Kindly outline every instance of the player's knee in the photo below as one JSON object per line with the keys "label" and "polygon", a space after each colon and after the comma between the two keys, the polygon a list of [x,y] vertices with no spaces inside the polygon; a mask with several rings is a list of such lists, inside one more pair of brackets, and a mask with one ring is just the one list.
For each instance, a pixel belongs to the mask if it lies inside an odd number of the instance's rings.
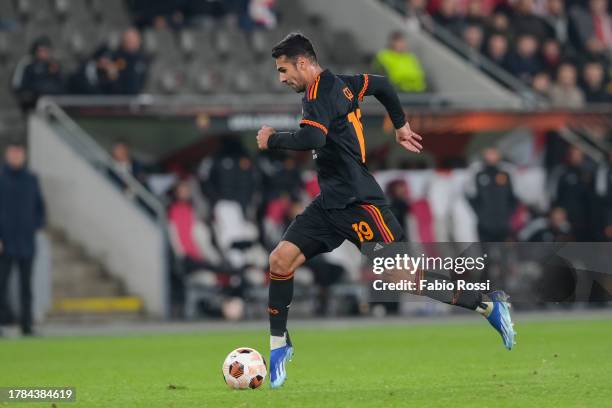
{"label": "player's knee", "polygon": [[276,249],[271,252],[269,257],[270,273],[277,275],[286,276],[291,274],[290,267],[290,260],[288,260],[286,256],[283,256],[282,252]]}

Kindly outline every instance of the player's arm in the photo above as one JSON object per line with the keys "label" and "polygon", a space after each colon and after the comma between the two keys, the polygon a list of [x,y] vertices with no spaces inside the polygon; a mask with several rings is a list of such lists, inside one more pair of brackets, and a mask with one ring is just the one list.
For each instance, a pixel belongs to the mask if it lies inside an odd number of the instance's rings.
{"label": "player's arm", "polygon": [[359,101],[363,100],[363,97],[371,95],[375,97],[385,108],[396,130],[396,141],[405,148],[410,151],[418,153],[422,150],[422,146],[420,142],[423,138],[411,130],[410,126],[407,121],[398,96],[393,86],[385,76],[377,75],[364,74],[347,77],[342,77],[343,81],[350,83],[351,87],[358,92],[358,97]]}
{"label": "player's arm", "polygon": [[257,134],[258,147],[262,150],[269,149],[304,150],[309,150],[319,148],[325,145],[326,139],[325,134],[319,128],[311,126],[305,126],[294,132],[277,132],[272,128],[264,125]]}
{"label": "player's arm", "polygon": [[258,132],[258,145],[260,149],[267,149],[308,150],[320,148],[324,146],[326,142],[326,137],[331,119],[334,114],[333,108],[327,96],[323,93],[318,94],[318,96],[316,91],[310,98],[306,98],[302,105],[303,117],[300,123],[300,129],[295,132],[277,132],[273,129],[265,126]]}

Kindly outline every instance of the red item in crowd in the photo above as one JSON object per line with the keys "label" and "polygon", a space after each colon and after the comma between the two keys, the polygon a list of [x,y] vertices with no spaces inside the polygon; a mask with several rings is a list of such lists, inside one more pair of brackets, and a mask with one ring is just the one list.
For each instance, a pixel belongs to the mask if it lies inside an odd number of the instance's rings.
{"label": "red item in crowd", "polygon": [[290,207],[290,201],[286,197],[283,197],[270,201],[267,207],[266,216],[265,217],[277,224],[282,224],[284,221],[288,211]]}
{"label": "red item in crowd", "polygon": [[320,189],[316,176],[313,176],[312,178],[305,183],[305,190],[310,197],[313,198],[320,194]]}
{"label": "red item in crowd", "polygon": [[193,237],[193,229],[196,223],[196,219],[195,212],[192,205],[186,202],[176,202],[170,207],[168,216],[170,221],[176,229],[179,241],[186,256],[195,260],[203,260],[204,258]]}
{"label": "red item in crowd", "polygon": [[417,231],[420,242],[425,243],[435,242],[435,237],[433,225],[433,216],[428,200],[424,198],[411,202],[411,212],[417,225]]}

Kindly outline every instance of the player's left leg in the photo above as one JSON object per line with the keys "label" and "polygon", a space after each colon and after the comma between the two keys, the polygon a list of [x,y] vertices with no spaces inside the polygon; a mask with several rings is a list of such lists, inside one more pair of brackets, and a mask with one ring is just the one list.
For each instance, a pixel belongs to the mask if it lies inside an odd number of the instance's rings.
{"label": "player's left leg", "polygon": [[[342,210],[338,210],[333,216],[336,226],[344,231],[348,239],[363,250],[364,244],[370,242],[380,244],[384,248],[390,244],[404,241],[404,236],[401,226],[388,208],[363,203],[358,205],[353,205]],[[501,335],[505,347],[510,350],[514,343],[515,334],[509,311],[510,306],[507,295],[502,291],[498,291],[487,294],[475,291],[435,290],[425,290],[415,292],[415,294],[428,297],[444,303],[476,311],[485,317],[489,322]],[[423,280],[434,281],[448,281],[447,277],[427,271],[421,270],[414,274],[406,275],[405,271],[399,271],[403,278],[412,279],[419,287],[419,281]],[[364,253],[367,257],[380,256],[382,252]]]}

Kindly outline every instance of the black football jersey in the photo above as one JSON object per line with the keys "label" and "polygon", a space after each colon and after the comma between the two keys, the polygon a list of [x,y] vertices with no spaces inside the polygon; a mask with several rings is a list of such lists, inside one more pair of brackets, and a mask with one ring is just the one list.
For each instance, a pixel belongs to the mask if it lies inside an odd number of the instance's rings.
{"label": "black football jersey", "polygon": [[335,75],[326,69],[306,91],[302,103],[303,117],[299,126],[315,126],[326,134],[326,143],[323,147],[313,150],[321,193],[319,199],[324,209],[336,209],[343,208],[352,203],[369,203],[377,205],[386,205],[387,201],[382,190],[366,166],[366,147],[359,103],[368,92],[368,75]]}

